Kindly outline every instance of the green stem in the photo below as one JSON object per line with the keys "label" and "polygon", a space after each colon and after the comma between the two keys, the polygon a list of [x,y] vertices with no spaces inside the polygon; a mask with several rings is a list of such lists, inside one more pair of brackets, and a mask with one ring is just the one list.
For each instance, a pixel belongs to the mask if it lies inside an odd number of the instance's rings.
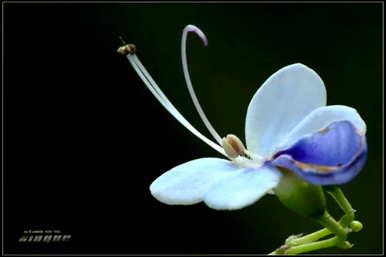
{"label": "green stem", "polygon": [[290,240],[289,239],[286,243],[287,246],[293,246],[300,245],[318,240],[321,238],[331,234],[331,230],[330,232],[329,230],[325,228],[309,234],[302,237],[297,238]]}
{"label": "green stem", "polygon": [[[353,246],[347,241],[345,241],[349,232],[353,231],[357,232],[362,229],[362,225],[359,221],[354,221],[355,217],[355,212],[350,203],[344,195],[343,191],[338,186],[325,186],[324,189],[333,197],[345,214],[338,222],[326,211],[319,218],[315,218],[316,221],[326,228],[301,237],[292,236],[287,239],[284,246],[280,247],[268,255],[289,254],[296,254],[308,252],[335,246],[342,248],[349,248]],[[335,237],[320,241],[316,241],[331,234],[335,234]],[[360,225],[354,224],[356,222]],[[352,226],[353,230],[350,229]]]}
{"label": "green stem", "polygon": [[[347,247],[348,243],[345,242],[348,232],[343,228],[341,224],[334,219],[326,210],[323,215],[316,220],[325,227],[325,228],[297,239],[293,239],[288,241],[285,246],[278,249],[271,253],[271,255],[279,254],[283,254],[284,249],[284,254],[295,254],[307,252],[329,247],[336,246],[343,248]],[[332,238],[316,242],[313,242],[332,233],[336,235],[336,236]]]}
{"label": "green stem", "polygon": [[287,246],[283,246],[268,254],[269,255],[292,255],[309,252],[332,247],[341,245],[341,247],[347,248],[351,248],[353,246],[347,241],[345,241],[342,245],[341,243],[341,239],[340,241],[339,237],[335,236],[335,237],[328,239],[320,241],[308,243],[296,246],[291,247]]}
{"label": "green stem", "polygon": [[343,217],[342,224],[345,227],[349,226],[349,225],[355,218],[355,211],[352,207],[350,203],[345,196],[343,192],[339,187],[335,186],[327,186],[323,188],[325,188],[327,192],[331,195],[345,213],[346,215]]}
{"label": "green stem", "polygon": [[298,254],[313,251],[325,248],[327,248],[335,246],[340,243],[340,239],[338,237],[334,237],[332,238],[316,242],[314,242],[297,246],[292,247],[287,250],[286,250],[284,254],[288,255],[291,254]]}
{"label": "green stem", "polygon": [[[312,242],[320,239],[331,234],[332,232],[326,228],[324,228],[319,230],[301,237],[288,240],[287,238],[286,245],[289,246],[294,246]],[[339,220],[339,222],[342,226],[344,223],[344,217]]]}
{"label": "green stem", "polygon": [[317,219],[315,220],[317,221],[323,226],[329,230],[329,231],[337,236],[338,240],[337,246],[338,245],[343,245],[347,237],[347,230],[339,223],[326,211],[325,211],[323,215]]}

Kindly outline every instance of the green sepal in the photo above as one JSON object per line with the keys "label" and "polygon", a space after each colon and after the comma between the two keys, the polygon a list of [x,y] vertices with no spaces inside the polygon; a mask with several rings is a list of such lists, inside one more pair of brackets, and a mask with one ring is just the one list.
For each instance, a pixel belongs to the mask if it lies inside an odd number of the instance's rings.
{"label": "green sepal", "polygon": [[288,208],[293,211],[303,216],[311,218],[318,218],[323,215],[326,209],[326,201],[324,193],[322,187],[310,184],[305,181],[290,171],[285,169],[279,168],[283,175],[279,184],[274,190],[274,192],[282,203]]}

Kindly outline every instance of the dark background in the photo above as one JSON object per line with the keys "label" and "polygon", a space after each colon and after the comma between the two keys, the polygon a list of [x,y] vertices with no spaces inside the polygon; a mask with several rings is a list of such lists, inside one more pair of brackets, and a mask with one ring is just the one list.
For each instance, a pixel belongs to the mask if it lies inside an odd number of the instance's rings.
{"label": "dark background", "polygon": [[[187,206],[170,206],[160,203],[151,196],[148,188],[152,181],[170,168],[196,158],[221,156],[191,134],[163,109],[143,85],[124,57],[116,54],[120,36],[137,45],[139,57],[168,97],[193,125],[209,136],[194,109],[184,83],[180,58],[180,38],[183,27],[188,24],[198,25],[209,37],[209,46],[205,49],[196,36],[189,36],[188,57],[193,84],[209,119],[221,135],[233,133],[244,139],[244,122],[247,106],[256,89],[274,72],[286,65],[300,61],[318,72],[327,87],[329,105],[340,104],[355,107],[368,125],[368,160],[365,168],[357,178],[342,187],[364,225],[362,232],[350,234],[349,240],[356,245],[350,250],[329,249],[316,253],[383,253],[383,247],[382,86],[382,3],[299,4],[225,3],[156,4],[58,3],[5,3],[3,7],[4,19],[4,223],[4,253],[268,253],[280,246],[290,234],[314,232],[320,226],[289,211],[271,194],[251,206],[237,211],[215,211],[202,204]],[[19,243],[18,239],[24,229],[60,229],[63,233],[72,235],[71,242],[55,243]],[[342,214],[333,201],[329,201],[331,213],[338,219]]]}

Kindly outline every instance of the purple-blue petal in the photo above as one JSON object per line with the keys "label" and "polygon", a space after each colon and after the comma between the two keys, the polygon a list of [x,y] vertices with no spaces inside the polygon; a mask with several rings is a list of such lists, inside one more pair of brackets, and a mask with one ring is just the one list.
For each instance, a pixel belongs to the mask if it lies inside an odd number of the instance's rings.
{"label": "purple-blue petal", "polygon": [[355,154],[361,149],[362,141],[362,137],[357,134],[354,127],[347,121],[338,122],[332,123],[329,127],[318,132],[309,137],[300,140],[288,149],[278,152],[274,157],[286,154],[290,155],[294,159],[298,161],[315,165],[339,166],[350,161]]}
{"label": "purple-blue petal", "polygon": [[349,121],[341,121],[333,123],[325,129],[311,136],[302,139],[286,150],[281,151],[276,154],[271,162],[273,165],[291,170],[308,182],[317,185],[328,185],[343,184],[348,182],[354,178],[361,170],[365,164],[367,153],[367,145],[365,136],[357,133],[355,128]]}

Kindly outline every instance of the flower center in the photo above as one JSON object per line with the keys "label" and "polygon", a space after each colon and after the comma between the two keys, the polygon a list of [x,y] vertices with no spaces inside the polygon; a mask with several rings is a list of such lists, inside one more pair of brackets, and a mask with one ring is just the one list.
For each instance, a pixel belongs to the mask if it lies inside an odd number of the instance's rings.
{"label": "flower center", "polygon": [[247,150],[244,145],[238,137],[232,134],[228,134],[227,136],[222,139],[222,146],[229,159],[231,160],[238,165],[242,167],[253,168],[258,168],[262,166],[264,164],[265,160],[264,158]]}
{"label": "flower center", "polygon": [[225,152],[230,159],[233,159],[239,156],[243,156],[249,159],[251,159],[250,156],[247,155],[245,146],[243,144],[240,139],[236,136],[232,134],[230,134],[228,135],[222,139],[222,145],[224,149]]}

